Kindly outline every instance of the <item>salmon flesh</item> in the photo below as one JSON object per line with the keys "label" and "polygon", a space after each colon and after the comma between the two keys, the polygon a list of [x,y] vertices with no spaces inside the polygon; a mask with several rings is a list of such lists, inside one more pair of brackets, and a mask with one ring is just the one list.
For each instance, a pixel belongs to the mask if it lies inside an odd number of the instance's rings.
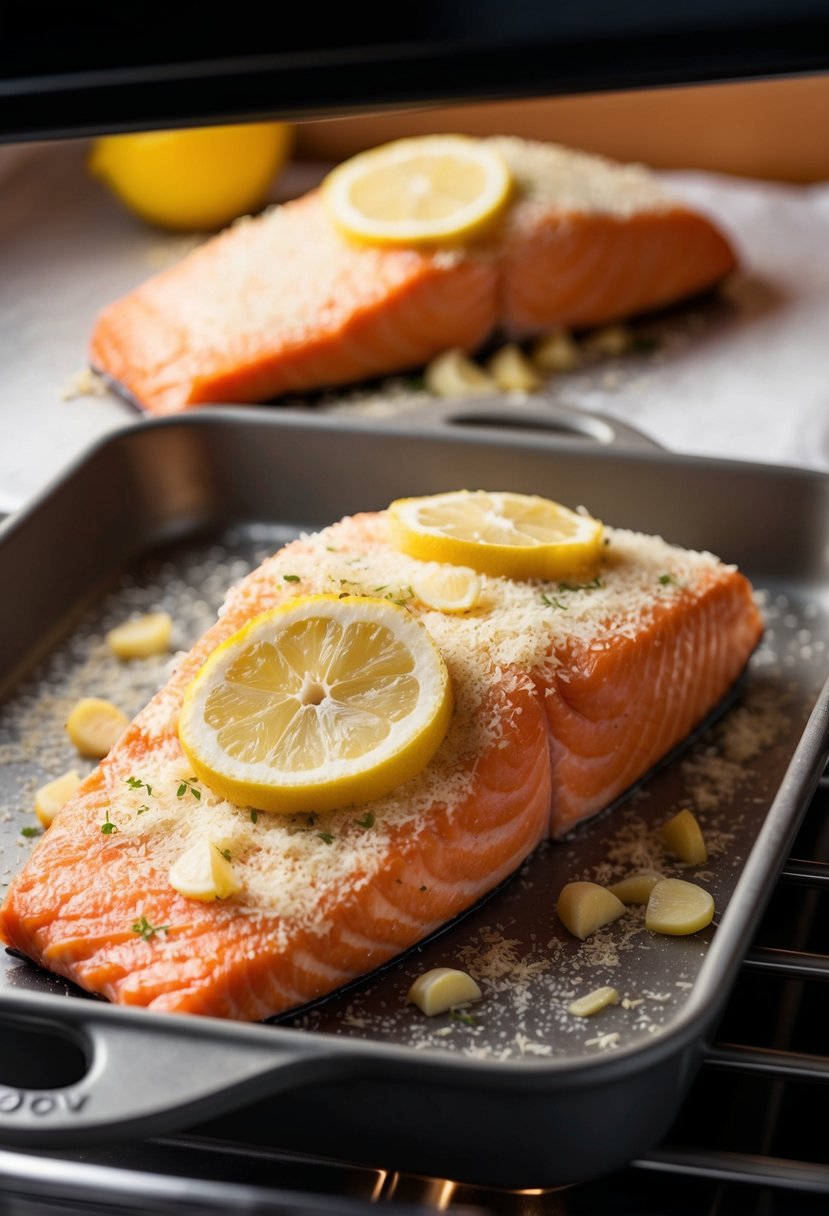
{"label": "salmon flesh", "polygon": [[[598,576],[588,584],[563,586],[483,576],[480,604],[465,615],[442,614],[419,603],[409,590],[418,563],[390,546],[386,512],[350,516],[322,531],[286,545],[230,591],[221,614],[56,817],[11,885],[0,913],[0,938],[41,965],[116,1003],[253,1021],[303,1006],[370,972],[438,929],[510,876],[544,838],[571,835],[581,821],[612,803],[703,720],[737,680],[761,635],[762,623],[748,579],[710,554],[682,550],[656,538],[610,528]],[[233,805],[205,788],[199,801],[177,797],[181,782],[192,776],[178,741],[177,722],[184,690],[212,650],[254,616],[296,595],[338,592],[344,587],[355,594],[391,594],[422,620],[446,659],[457,703],[447,737],[425,770],[388,795],[369,804],[313,815],[272,815]],[[169,866],[204,836],[228,848],[241,889],[229,898],[207,903],[184,897],[170,885]]]}
{"label": "salmon flesh", "polygon": [[230,228],[102,310],[96,320],[89,345],[89,364],[146,412],[163,416],[208,403],[256,403],[293,393],[346,384],[417,368],[450,347],[473,353],[495,334],[518,340],[561,327],[586,328],[624,319],[674,303],[712,287],[737,266],[734,248],[712,220],[670,196],[647,170],[551,145],[503,137],[492,141],[509,163],[516,186],[513,201],[495,228],[468,245],[445,249],[383,248],[352,244],[334,228],[318,190]]}

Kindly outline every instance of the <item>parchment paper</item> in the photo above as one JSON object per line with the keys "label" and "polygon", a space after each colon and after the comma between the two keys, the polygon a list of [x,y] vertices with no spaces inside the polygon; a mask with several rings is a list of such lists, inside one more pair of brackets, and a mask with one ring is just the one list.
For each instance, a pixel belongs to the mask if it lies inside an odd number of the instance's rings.
{"label": "parchment paper", "polygon": [[[736,243],[742,269],[717,297],[688,304],[639,325],[657,341],[653,352],[603,360],[549,382],[544,391],[551,399],[612,415],[638,427],[668,449],[829,470],[829,185],[798,187],[690,173],[665,174],[673,190],[715,217]],[[85,144],[46,145],[37,156],[22,156],[0,183],[0,511],[10,511],[28,500],[103,434],[136,422],[140,415],[112,394],[90,395],[82,380],[87,340],[98,309],[192,247],[193,238],[156,233],[125,212],[84,169]],[[296,165],[278,182],[280,199],[313,186],[327,166]],[[348,392],[333,408],[369,409],[365,395]],[[417,400],[391,394],[378,409],[416,408]]]}

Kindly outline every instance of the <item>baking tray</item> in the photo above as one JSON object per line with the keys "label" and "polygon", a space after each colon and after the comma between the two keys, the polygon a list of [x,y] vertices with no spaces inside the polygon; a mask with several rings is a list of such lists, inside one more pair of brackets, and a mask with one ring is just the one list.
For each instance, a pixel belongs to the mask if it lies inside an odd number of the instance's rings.
{"label": "baking tray", "polygon": [[[26,856],[33,789],[77,761],[61,730],[67,707],[78,694],[112,695],[134,713],[165,677],[163,661],[138,664],[126,677],[101,640],[106,629],[130,611],[166,607],[176,619],[176,646],[188,646],[212,618],[225,586],[286,539],[356,510],[381,508],[395,497],[458,487],[511,488],[585,506],[610,524],[659,533],[676,544],[712,550],[747,571],[759,593],[768,630],[728,708],[622,802],[557,844],[545,844],[492,897],[390,966],[320,1003],[267,1024],[250,1025],[109,1006],[10,954],[0,972],[0,1142],[37,1148],[123,1141],[187,1127],[233,1111],[238,1137],[368,1165],[492,1186],[520,1188],[568,1185],[607,1173],[659,1141],[686,1094],[827,757],[829,477],[810,471],[673,455],[641,445],[635,434],[555,434],[504,427],[493,415],[455,428],[442,421],[377,422],[264,409],[216,407],[178,419],[137,423],[100,442],[0,531],[0,695],[0,864],[4,883]],[[611,879],[651,859],[654,826],[685,804],[698,810],[712,851],[701,880],[714,894],[718,914],[710,929],[684,939],[647,934],[637,909],[583,944],[563,932],[553,911],[558,890],[571,878]],[[479,977],[485,999],[468,1014],[425,1019],[404,998],[415,974],[440,964],[465,966]],[[589,1021],[566,1014],[571,998],[611,982],[624,1000]],[[683,873],[660,855],[663,872]]]}

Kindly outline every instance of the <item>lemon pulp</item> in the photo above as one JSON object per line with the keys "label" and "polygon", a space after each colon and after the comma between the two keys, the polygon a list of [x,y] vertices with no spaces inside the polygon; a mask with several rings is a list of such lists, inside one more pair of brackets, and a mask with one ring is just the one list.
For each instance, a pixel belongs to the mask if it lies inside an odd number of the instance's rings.
{"label": "lemon pulp", "polygon": [[371,597],[303,596],[256,618],[212,653],[185,693],[178,733],[189,762],[207,786],[235,803],[283,813],[329,809],[382,796],[426,766],[447,732],[452,708],[451,686],[446,666],[425,627],[403,608]]}

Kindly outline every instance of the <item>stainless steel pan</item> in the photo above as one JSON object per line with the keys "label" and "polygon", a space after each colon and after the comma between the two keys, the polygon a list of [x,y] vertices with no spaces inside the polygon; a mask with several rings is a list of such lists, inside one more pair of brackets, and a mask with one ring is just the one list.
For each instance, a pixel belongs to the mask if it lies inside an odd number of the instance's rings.
{"label": "stainless steel pan", "polygon": [[[611,524],[660,534],[681,545],[712,550],[743,567],[763,596],[768,632],[730,706],[625,800],[557,845],[543,845],[512,880],[464,917],[381,972],[277,1024],[246,1025],[112,1007],[11,956],[0,972],[0,1141],[36,1147],[154,1135],[234,1110],[239,1131],[267,1128],[274,1144],[385,1167],[497,1186],[550,1187],[604,1174],[657,1142],[680,1106],[827,756],[829,479],[819,473],[665,454],[620,427],[613,446],[602,429],[550,435],[494,408],[467,405],[475,424],[449,427],[445,419],[387,422],[233,407],[129,427],[100,443],[0,531],[0,669],[4,702],[0,712],[0,861],[7,877],[25,857],[33,786],[77,761],[61,733],[65,697],[95,692],[88,681],[110,679],[99,644],[106,625],[130,609],[162,603],[173,611],[185,646],[217,608],[222,584],[288,537],[356,510],[381,508],[395,497],[466,485],[539,492],[573,505],[582,503]],[[573,877],[606,879],[629,870],[653,844],[652,828],[683,804],[696,807],[714,846],[704,880],[716,898],[715,926],[688,938],[659,938],[646,932],[634,912],[586,946],[568,938],[553,913],[559,887]],[[437,964],[464,965],[478,974],[486,995],[473,1020],[424,1019],[404,998],[414,974]],[[604,983],[617,986],[625,1001],[587,1022],[566,1014],[571,996]],[[163,671],[140,668],[123,696],[137,709]]]}

